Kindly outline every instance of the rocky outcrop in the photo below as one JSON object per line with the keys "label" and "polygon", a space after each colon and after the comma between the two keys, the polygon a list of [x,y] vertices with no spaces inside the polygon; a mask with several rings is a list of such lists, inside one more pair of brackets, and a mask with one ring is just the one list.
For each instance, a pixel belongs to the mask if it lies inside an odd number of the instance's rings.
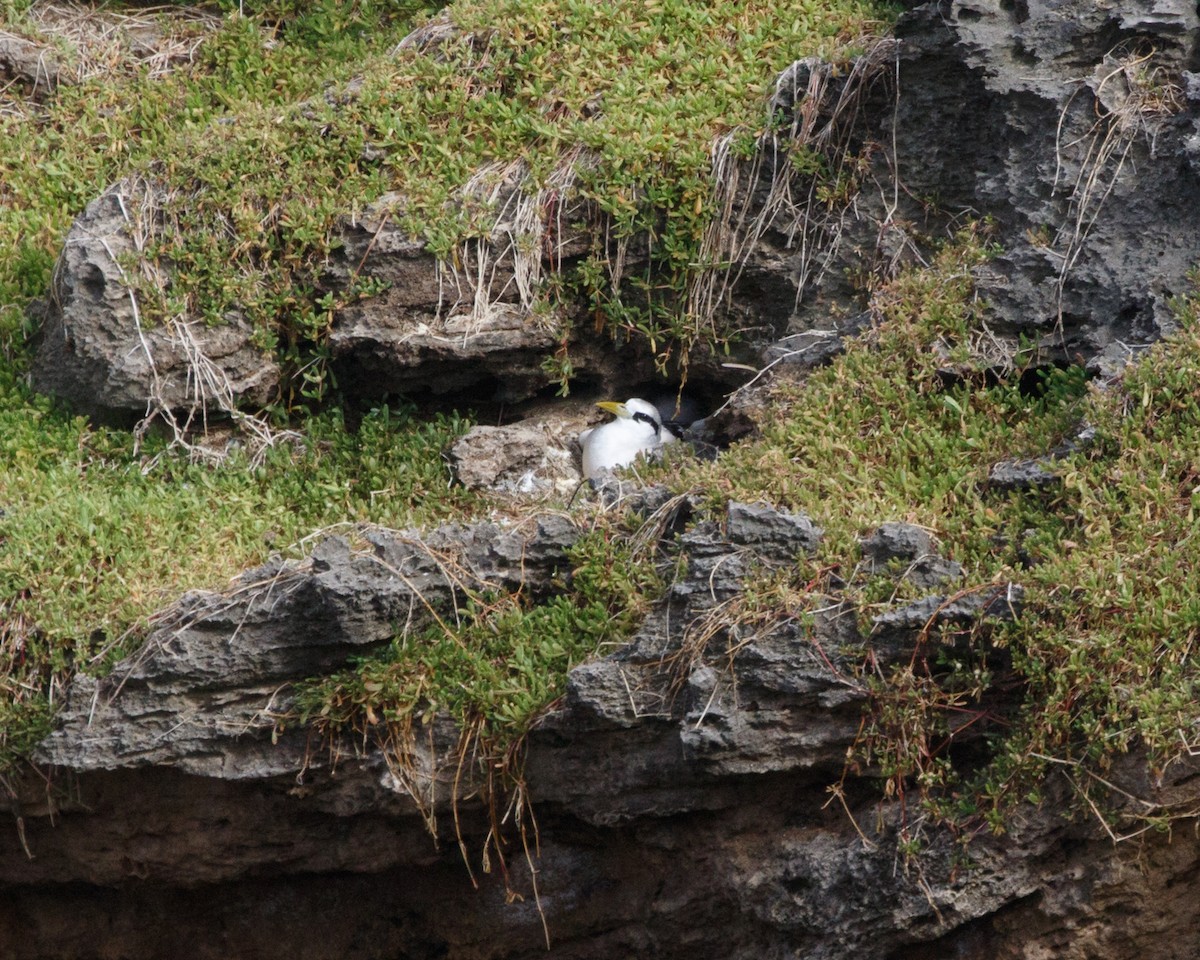
{"label": "rocky outcrop", "polygon": [[[464,584],[543,593],[576,534],[568,519],[550,515],[516,529],[484,524],[416,535],[369,530],[357,546],[331,538],[308,561],[251,571],[222,594],[191,594],[167,611],[146,648],[103,681],[77,680],[59,727],[39,753],[53,768],[48,782],[30,778],[11,805],[18,827],[0,836],[0,950],[13,959],[162,956],[517,958],[551,955],[566,957],[657,956],[879,958],[1026,956],[1037,943],[1052,951],[1076,935],[1064,956],[1115,956],[1112,945],[1137,945],[1139,957],[1184,957],[1196,944],[1189,899],[1164,893],[1200,862],[1200,843],[1145,842],[1138,855],[1162,867],[1152,875],[1124,868],[1127,857],[1089,824],[1061,820],[1054,803],[1024,811],[1004,841],[975,840],[970,869],[956,870],[952,838],[930,829],[921,856],[906,869],[897,845],[906,814],[902,804],[880,804],[876,771],[846,775],[846,751],[858,736],[867,690],[858,666],[908,662],[924,620],[867,629],[830,584],[810,617],[754,608],[745,587],[817,550],[822,533],[806,518],[761,505],[730,504],[722,518],[696,517],[689,501],[649,490],[633,498],[687,563],[628,646],[573,670],[566,695],[529,736],[523,775],[537,821],[536,854],[511,827],[503,871],[471,875],[455,842],[439,848],[427,833],[431,812],[474,860],[491,826],[471,773],[456,783],[455,731],[439,721],[414,746],[427,795],[416,798],[374,751],[335,756],[299,731],[270,723],[288,704],[290,681],[324,670],[453,605]],[[933,555],[916,530],[893,524],[868,539],[886,553]],[[1160,783],[1135,785],[1140,796],[1166,797],[1193,772],[1176,769]],[[1176,925],[1169,950],[1151,937],[1160,924]],[[979,603],[954,614],[970,623],[984,611]]]}
{"label": "rocky outcrop", "polygon": [[221,325],[209,327],[199,321],[177,318],[155,324],[143,319],[137,287],[127,270],[137,270],[142,246],[160,203],[155,187],[140,181],[122,181],[91,203],[71,228],[56,268],[49,299],[38,307],[42,318],[31,375],[35,388],[59,397],[76,409],[104,421],[129,422],[159,410],[189,410],[204,406],[229,410],[241,405],[265,405],[279,384],[279,367],[270,353],[254,346],[251,328],[240,316],[230,313]]}
{"label": "rocky outcrop", "polygon": [[339,226],[339,241],[320,281],[326,289],[343,290],[365,281],[383,285],[382,293],[345,304],[335,311],[329,342],[334,372],[347,394],[377,398],[390,393],[453,398],[474,404],[501,405],[526,401],[550,384],[546,361],[568,343],[576,386],[609,395],[654,376],[653,363],[634,346],[597,333],[592,322],[575,324],[574,305],[565,302],[552,311],[537,302],[536,282],[546,273],[568,269],[591,248],[592,237],[585,225],[592,219],[584,204],[575,202],[557,215],[563,222],[579,224],[552,238],[545,235],[549,227],[528,210],[541,207],[519,181],[503,184],[491,201],[501,213],[488,238],[463,242],[449,257],[438,257],[425,242],[406,233],[399,223],[405,200],[395,193],[383,196],[355,218],[345,218]]}
{"label": "rocky outcrop", "polygon": [[1108,373],[1175,326],[1169,301],[1184,291],[1200,245],[1200,223],[1189,213],[1200,201],[1197,155],[1200,102],[1192,98],[1188,71],[1196,69],[1200,18],[1195,4],[1179,0],[1146,0],[1116,5],[1077,0],[1065,3],[956,0],[925,4],[901,21],[900,99],[895,119],[883,132],[895,137],[899,180],[913,196],[932,199],[944,211],[968,209],[993,218],[999,254],[978,270],[979,290],[989,331],[1008,338],[1026,337],[1052,355]]}
{"label": "rocky outcrop", "polygon": [[916,525],[901,523],[886,523],[861,541],[862,555],[868,573],[884,572],[890,564],[898,564],[904,579],[910,580],[920,588],[931,590],[960,578],[963,573],[962,565],[937,555],[930,532]]}
{"label": "rocky outcrop", "polygon": [[14,83],[25,89],[31,98],[39,100],[51,93],[59,83],[61,68],[60,59],[56,52],[48,46],[8,33],[1,33],[0,38],[0,84]]}
{"label": "rocky outcrop", "polygon": [[[786,338],[766,351],[766,362],[813,365],[837,350],[840,339],[860,331],[861,293],[846,278],[884,276],[927,255],[929,244],[968,212],[987,221],[997,252],[977,273],[980,332],[997,367],[1009,362],[1023,337],[1057,362],[1082,362],[1105,376],[1174,327],[1171,300],[1187,290],[1200,238],[1192,211],[1200,201],[1197,161],[1200,96],[1197,9],[1185,0],[1144,0],[1128,4],[984,0],[938,0],[920,5],[901,18],[892,41],[871,55],[892,60],[882,71],[837,73],[816,61],[802,61],[780,77],[772,103],[797,140],[837,165],[845,151],[871,160],[859,194],[837,217],[811,199],[809,180],[787,171],[789,143],[772,141],[774,162],[745,165],[751,214],[775,201],[748,262],[767,264],[776,282],[789,283],[793,302]],[[841,111],[841,132],[827,126]]]}
{"label": "rocky outcrop", "polygon": [[[513,958],[554,957],[785,958],[891,960],[1023,958],[1183,960],[1200,954],[1194,892],[1200,845],[1192,829],[1114,842],[1094,820],[1064,818],[1070,769],[1050,777],[1041,806],[1021,809],[1004,837],[975,836],[965,865],[952,838],[920,820],[913,805],[881,801],[883,771],[846,765],[870,697],[862,671],[913,663],[931,624],[977,629],[1022,612],[1018,583],[961,589],[961,571],[923,530],[897,522],[866,534],[862,563],[871,573],[906,579],[905,600],[885,610],[857,611],[840,597],[836,575],[816,579],[802,608],[755,606],[764,578],[818,549],[821,534],[808,520],[765,505],[732,504],[721,517],[660,491],[641,494],[634,506],[653,516],[674,581],[628,644],[572,671],[566,693],[529,736],[523,775],[537,825],[511,819],[487,875],[478,857],[495,825],[474,795],[483,780],[445,774],[458,734],[443,718],[430,724],[405,783],[377,751],[333,750],[279,719],[296,680],[323,672],[453,609],[465,586],[539,595],[569,566],[564,551],[577,534],[569,518],[545,515],[517,529],[485,524],[421,532],[362,531],[357,540],[327,540],[307,561],[252,570],[222,594],[190,594],[163,614],[146,648],[103,681],[80,678],[39,758],[49,769],[13,784],[11,829],[0,834],[0,953],[10,957]],[[787,217],[770,219],[733,291],[760,298],[771,325],[790,324],[766,361],[797,366],[823,362],[867,322],[843,269],[893,270],[965,208],[993,217],[1000,252],[980,270],[981,317],[1001,347],[1025,335],[1056,360],[1083,360],[1102,373],[1171,327],[1169,303],[1195,258],[1200,103],[1195,4],[1164,0],[1125,3],[941,0],[911,10],[888,51],[899,84],[865,87],[852,147],[870,147],[882,191],[864,191],[827,269],[807,272],[791,250]],[[327,282],[350,287],[359,272],[389,282],[373,317],[362,301],[339,308],[332,344],[340,379],[365,396],[375,388],[478,391],[505,403],[537,387],[533,361],[549,343],[509,286],[509,266],[466,313],[445,312],[436,259],[375,211],[351,224]],[[119,200],[100,198],[64,253],[35,371],[38,384],[107,415],[189,397],[186,367],[136,322],[120,264],[133,239]],[[1140,809],[1196,810],[1196,758],[1150,776],[1138,756],[1118,760],[1105,776]],[[997,488],[1034,489],[1054,483],[1050,460],[1000,465],[990,478]],[[810,62],[790,71],[774,105],[799,117],[818,73]],[[539,476],[538,436],[473,436],[459,468],[490,443],[522,444]],[[245,353],[246,392],[251,398],[277,375],[261,355]],[[1001,660],[986,706],[1001,712],[1016,702]],[[774,169],[741,181],[748,208],[763,199]],[[521,463],[478,484],[525,483]],[[242,359],[245,339],[200,353]],[[596,384],[621,376],[597,360]],[[836,104],[839,77],[823,76]]]}
{"label": "rocky outcrop", "polygon": [[[848,72],[804,60],[780,77],[770,108],[785,132],[766,139],[756,160],[722,166],[722,202],[729,204],[721,257],[739,266],[700,280],[693,306],[714,311],[720,324],[743,331],[745,358],[759,363],[818,364],[867,324],[861,280],[915,261],[965,212],[989,218],[998,253],[978,271],[981,317],[999,366],[1012,357],[1022,336],[1058,363],[1082,361],[1105,374],[1172,328],[1171,299],[1186,289],[1200,235],[1192,210],[1200,200],[1200,90],[1196,8],[1183,0],[1145,0],[1121,7],[1078,0],[1065,3],[937,0],[904,15],[892,40],[872,49]],[[377,398],[393,393],[440,396],[472,404],[509,404],[530,398],[549,383],[544,363],[568,342],[577,383],[585,390],[621,395],[654,373],[639,351],[594,333],[590,320],[532,309],[537,276],[569,267],[593,245],[585,228],[553,235],[537,197],[525,196],[518,178],[490,187],[498,221],[492,235],[442,259],[400,227],[403,198],[387,195],[343,222],[319,286],[339,299],[328,341],[333,372],[345,394]],[[134,250],[119,186],[89,207],[68,238],[44,321],[33,383],[87,413],[142,415],[151,401],[174,408],[216,395],[188,364],[200,355],[235,405],[255,405],[272,392],[279,375],[275,363],[249,346],[249,330],[232,314],[226,327],[141,329],[119,261]],[[818,199],[817,182],[797,171],[791,155],[797,144],[824,155],[839,176],[861,188],[842,206]],[[694,356],[692,381],[712,379],[712,393],[736,385],[735,373]],[[366,281],[386,288],[367,298],[353,294]],[[587,210],[577,209],[555,222],[587,222]],[[639,254],[631,246],[626,269],[636,269]]]}
{"label": "rocky outcrop", "polygon": [[531,416],[525,421],[506,426],[475,426],[449,447],[447,457],[456,479],[468,488],[494,491],[512,496],[547,495],[570,495],[583,480],[574,451],[581,426],[563,423],[558,417],[549,414],[544,417]]}
{"label": "rocky outcrop", "polygon": [[[334,248],[318,284],[337,299],[328,338],[329,365],[344,397],[373,399],[401,395],[499,410],[535,397],[553,384],[547,361],[568,346],[575,390],[605,396],[630,396],[637,386],[661,379],[650,356],[635,344],[596,330],[593,321],[579,323],[569,302],[550,312],[534,302],[529,277],[569,266],[591,243],[587,231],[555,241],[552,255],[520,258],[514,251],[530,238],[509,236],[498,226],[492,238],[467,242],[450,258],[441,257],[398,225],[402,198],[389,193],[337,225]],[[50,298],[34,307],[40,326],[32,375],[35,388],[65,400],[73,409],[102,420],[130,421],[153,412],[229,411],[266,405],[281,389],[281,367],[270,353],[255,347],[252,326],[234,309],[219,324],[209,325],[184,316],[153,324],[142,317],[137,284],[129,271],[141,270],[156,283],[170,283],[140,257],[149,221],[160,215],[154,186],[132,181],[117,184],[91,204],[73,226],[57,266]],[[735,385],[742,376],[696,355],[694,362],[713,397]],[[369,297],[354,293],[366,285],[378,291]]]}
{"label": "rocky outcrop", "polygon": [[308,745],[304,731],[292,731],[281,741],[275,730],[275,715],[285,708],[288,684],[333,670],[354,654],[376,649],[401,631],[421,630],[437,612],[450,610],[470,592],[488,589],[544,594],[578,534],[570,520],[550,515],[513,530],[487,523],[440,528],[430,533],[366,530],[358,547],[339,537],[325,539],[303,564],[276,563],[244,573],[226,594],[191,592],[157,618],[158,624],[139,653],[102,680],[81,676],[73,685],[58,728],[39,750],[41,761],[78,772],[158,765],[197,775],[231,779],[264,779],[303,770]]}

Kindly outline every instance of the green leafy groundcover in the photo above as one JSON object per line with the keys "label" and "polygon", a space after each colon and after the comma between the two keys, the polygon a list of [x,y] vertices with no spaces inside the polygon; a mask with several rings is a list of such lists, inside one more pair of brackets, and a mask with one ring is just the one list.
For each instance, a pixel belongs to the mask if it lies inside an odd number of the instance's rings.
{"label": "green leafy groundcover", "polygon": [[[189,127],[157,154],[134,161],[131,168],[177,192],[162,212],[165,224],[151,255],[170,273],[169,289],[143,288],[148,317],[185,313],[218,322],[235,306],[283,356],[286,368],[309,371],[303,391],[316,399],[326,392],[321,349],[335,302],[317,291],[317,275],[334,243],[336,220],[392,190],[403,198],[395,214],[404,227],[452,260],[457,242],[489,235],[497,211],[478,194],[515,175],[529,193],[546,186],[552,174],[571,168],[580,191],[608,221],[608,237],[644,236],[651,246],[651,269],[623,297],[609,296],[602,283],[584,282],[602,318],[669,354],[672,342],[694,342],[698,320],[687,315],[681,294],[698,268],[700,240],[713,214],[710,152],[716,138],[740,129],[752,137],[770,123],[763,107],[775,75],[797,57],[817,53],[845,56],[852,41],[881,27],[891,8],[862,0],[795,4],[621,0],[617,2],[459,0],[411,46],[378,45],[355,62],[356,83],[282,108],[276,98],[243,102],[225,123]],[[253,90],[260,84],[257,72],[245,77],[260,40],[257,25],[246,23],[221,35],[231,49],[210,54]],[[607,250],[595,252],[591,275],[605,276]]]}
{"label": "green leafy groundcover", "polygon": [[[46,101],[27,99],[17,83],[0,92],[0,657],[0,771],[35,742],[75,668],[99,669],[137,642],[137,625],[185,589],[221,585],[237,571],[295,543],[318,527],[355,519],[394,524],[437,520],[469,506],[471,498],[447,488],[439,451],[466,426],[460,419],[417,420],[410,408],[378,409],[353,434],[333,411],[308,422],[299,441],[280,444],[256,467],[236,451],[219,467],[193,463],[152,436],[139,445],[129,433],[92,427],[30,392],[23,376],[28,360],[26,305],[47,292],[53,263],[71,221],[104,187],[132,169],[169,161],[195,133],[247,104],[286,106],[350,75],[354,63],[378,42],[402,36],[419,5],[317,3],[301,16],[267,22],[189,10],[67,7],[0,1],[0,29],[51,45],[63,65],[63,81]],[[175,52],[165,61],[134,41],[158,31],[158,49]]]}
{"label": "green leafy groundcover", "polygon": [[[941,553],[963,564],[964,577],[952,590],[986,593],[1015,581],[1025,587],[1023,613],[1014,623],[933,629],[912,658],[881,672],[865,647],[826,652],[859,669],[858,680],[871,691],[871,708],[851,762],[882,774],[888,793],[922,807],[908,822],[912,849],[919,849],[922,825],[947,823],[968,838],[983,829],[1003,831],[1018,803],[1037,800],[1050,770],[1069,775],[1081,810],[1113,817],[1104,773],[1116,756],[1138,745],[1157,771],[1196,747],[1198,677],[1192,650],[1200,628],[1200,586],[1194,532],[1200,489],[1200,326],[1193,300],[1179,301],[1180,333],[1134,364],[1118,384],[1090,386],[1082,369],[1047,367],[1032,347],[1001,371],[987,339],[978,335],[981,305],[973,298],[972,269],[995,252],[984,223],[954,238],[926,268],[908,270],[875,292],[878,325],[825,367],[796,382],[779,378],[768,391],[757,437],[734,445],[715,461],[678,460],[647,471],[719,512],[728,499],[763,500],[807,513],[827,532],[818,556],[750,585],[729,617],[759,624],[783,616],[799,620],[841,595],[859,610],[865,635],[875,614],[928,592],[896,576],[862,572],[858,539],[888,519],[920,524],[938,537]],[[306,715],[329,727],[370,728],[412,724],[435,705],[506,744],[521,736],[541,697],[525,699],[524,670],[554,675],[608,634],[605,613],[644,604],[658,584],[653,578],[610,585],[604,603],[594,602],[611,571],[634,568],[614,549],[617,539],[590,542],[591,572],[549,605],[528,610],[507,606],[497,618],[470,612],[462,631],[434,630],[424,639],[401,638],[390,652],[309,688],[302,699]],[[1060,484],[1030,491],[996,491],[987,482],[992,465],[1010,458],[1039,457],[1077,434],[1084,423],[1096,430],[1091,442],[1056,463]],[[1186,810],[1137,805],[1124,811],[1143,824],[1167,824]],[[570,653],[568,637],[588,641]]]}
{"label": "green leafy groundcover", "polygon": [[[330,245],[332,219],[394,189],[409,196],[407,225],[441,250],[486,225],[487,209],[445,207],[478,167],[522,161],[534,185],[579,149],[595,154],[584,187],[625,231],[652,226],[667,272],[687,270],[688,250],[703,222],[707,151],[713,137],[744,125],[751,136],[767,122],[763,105],[775,72],[800,55],[837,52],[861,33],[880,30],[894,8],[861,0],[816,3],[562,2],[458,2],[444,11],[453,28],[441,42],[399,50],[400,42],[435,11],[436,4],[371,0],[246,5],[223,0],[219,8],[70,7],[0,0],[0,29],[51,46],[62,65],[62,81],[49,96],[35,100],[16,83],[0,92],[0,726],[0,756],[10,760],[36,739],[74,669],[98,669],[136,644],[144,618],[186,588],[217,585],[276,550],[289,551],[316,528],[355,520],[400,526],[468,515],[476,499],[448,486],[439,451],[467,425],[458,418],[428,418],[407,407],[380,408],[350,431],[335,410],[289,423],[300,435],[269,450],[261,464],[235,450],[218,465],[195,463],[160,439],[93,427],[32,394],[27,387],[29,301],[46,294],[55,257],[73,218],[111,182],[138,174],[175,192],[154,254],[170,267],[172,287],[147,301],[147,318],[181,311],[216,319],[235,301],[295,368],[314,368],[300,350],[318,348],[330,304],[315,295],[313,278]],[[329,387],[320,376],[304,387],[315,397]]]}
{"label": "green leafy groundcover", "polygon": [[[808,513],[827,533],[820,554],[777,583],[761,585],[755,604],[796,615],[827,603],[829,590],[841,591],[859,608],[865,633],[874,614],[923,592],[895,578],[860,573],[858,538],[889,519],[921,524],[940,540],[940,552],[964,565],[964,578],[952,589],[985,593],[1015,581],[1026,589],[1021,615],[1011,624],[935,630],[910,661],[881,674],[866,653],[860,680],[872,689],[872,711],[852,762],[870,765],[887,779],[889,795],[918,797],[925,812],[970,836],[978,829],[1004,830],[1017,802],[1040,801],[1048,775],[1068,777],[1080,811],[1110,817],[1116,834],[1115,799],[1139,825],[1166,825],[1192,808],[1161,807],[1114,792],[1104,774],[1119,755],[1138,747],[1156,773],[1200,748],[1200,674],[1194,649],[1200,630],[1200,550],[1196,536],[1200,476],[1200,296],[1178,300],[1179,332],[1134,363],[1117,384],[1089,386],[1081,369],[1043,369],[1038,390],[1022,386],[1041,361],[1032,348],[1000,378],[980,328],[969,268],[991,254],[984,225],[947,245],[929,268],[910,270],[875,293],[880,325],[828,366],[799,383],[777,382],[760,417],[761,436],[728,450],[716,463],[685,464],[673,483],[706,492],[713,501],[760,498]],[[1090,424],[1092,440],[1053,466],[1061,482],[1043,490],[1000,492],[987,483],[991,465],[1009,458],[1040,457]],[[845,652],[854,663],[863,651]]]}
{"label": "green leafy groundcover", "polygon": [[[0,0],[1,29],[54,42],[81,77],[38,104],[9,87],[0,106],[0,723],[5,757],[28,748],[73,669],[99,667],[137,642],[136,624],[185,588],[215,584],[325,525],[359,520],[401,526],[469,515],[480,503],[448,484],[439,451],[466,423],[382,406],[352,430],[329,410],[298,422],[299,438],[276,445],[257,466],[236,450],[218,466],[190,462],[162,441],[89,426],[32,395],[25,384],[27,302],[46,293],[54,257],[72,218],[107,184],[130,172],[158,179],[185,201],[169,212],[157,255],[174,263],[176,284],[157,308],[217,317],[235,301],[284,352],[319,343],[329,304],[316,297],[314,271],[330,247],[332,218],[395,188],[409,197],[405,224],[442,250],[489,227],[487,206],[448,205],[478,168],[520,161],[535,188],[571,157],[590,156],[579,183],[620,232],[650,235],[656,272],[638,309],[604,302],[602,249],[581,282],[610,317],[662,342],[681,319],[673,308],[709,215],[708,149],[717,135],[763,128],[763,100],[775,73],[799,55],[840,52],[895,11],[869,3],[457,2],[423,47],[395,49],[429,7],[365,2],[295,4],[255,16],[178,17],[136,9],[92,11],[92,16],[156,18],[165,34],[194,43],[165,73],[140,56],[103,56],[39,18],[39,6]],[[919,792],[933,814],[962,826],[1002,829],[1015,801],[1034,798],[1048,768],[1070,776],[1085,808],[1103,798],[1105,766],[1137,745],[1160,770],[1197,744],[1194,641],[1200,626],[1195,538],[1200,442],[1200,340],[1195,297],[1179,301],[1180,331],[1107,389],[1087,386],[1079,370],[1045,371],[1039,390],[1021,389],[1022,375],[1042,362],[1032,349],[998,379],[979,326],[969,271],[990,253],[985,225],[950,242],[928,268],[910,270],[873,292],[880,324],[822,371],[771,389],[758,438],[736,445],[714,463],[667,463],[661,477],[712,502],[762,499],[809,513],[828,532],[820,556],[777,581],[758,583],[745,602],[800,615],[840,578],[865,616],[915,595],[892,579],[859,575],[857,538],[888,519],[923,524],[965,569],[965,591],[1016,580],[1026,587],[1025,616],[1009,626],[931,636],[923,658],[883,676],[863,670],[876,695],[856,760],[882,770],[893,790]],[[521,735],[571,663],[624,634],[659,586],[651,570],[621,552],[629,531],[586,539],[559,596],[541,605],[481,596],[462,618],[304,689],[299,700],[310,721],[335,726],[410,725],[436,705],[498,744]],[[1043,454],[1085,421],[1096,427],[1094,442],[1059,463],[1060,485],[1038,493],[990,491],[987,470],[1001,458]],[[1019,693],[1017,711],[998,718],[984,704],[999,669]],[[1177,811],[1142,808],[1141,816],[1163,823]]]}
{"label": "green leafy groundcover", "polygon": [[308,420],[303,438],[268,451],[261,466],[251,466],[244,455],[233,451],[220,466],[192,463],[153,440],[136,452],[130,436],[67,418],[10,384],[0,388],[0,494],[5,509],[0,519],[0,755],[22,754],[44,730],[51,698],[62,694],[62,683],[76,669],[102,669],[138,641],[129,631],[189,588],[222,585],[243,568],[266,559],[273,550],[289,551],[317,528],[364,521],[396,527],[442,521],[472,508],[473,496],[450,485],[440,453],[467,425],[454,417],[415,421],[411,408],[373,410],[352,433],[335,411]]}
{"label": "green leafy groundcover", "polygon": [[518,596],[478,596],[459,609],[451,621],[441,620],[421,633],[398,636],[385,652],[360,659],[348,669],[297,687],[295,701],[300,723],[314,723],[333,737],[348,729],[363,737],[375,733],[380,744],[392,749],[410,742],[418,727],[440,712],[456,720],[478,762],[485,768],[503,760],[508,750],[524,736],[533,720],[562,692],[568,668],[608,645],[614,645],[631,633],[662,586],[652,562],[632,545],[632,529],[608,522],[582,538],[568,553],[568,567],[560,573],[559,594],[533,604]]}

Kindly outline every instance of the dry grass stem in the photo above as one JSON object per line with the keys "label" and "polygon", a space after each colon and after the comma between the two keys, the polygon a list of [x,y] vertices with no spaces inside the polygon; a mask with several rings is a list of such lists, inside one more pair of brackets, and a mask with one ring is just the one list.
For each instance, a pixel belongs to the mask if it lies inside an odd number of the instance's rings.
{"label": "dry grass stem", "polygon": [[[1112,50],[1092,81],[1082,81],[1061,110],[1056,136],[1056,169],[1053,190],[1058,193],[1060,180],[1065,180],[1072,165],[1077,171],[1069,188],[1066,218],[1052,241],[1060,264],[1056,285],[1057,323],[1062,336],[1064,294],[1072,271],[1105,204],[1120,181],[1134,144],[1144,138],[1153,157],[1158,134],[1169,119],[1183,109],[1182,93],[1177,84],[1167,78],[1161,68],[1152,67],[1154,51],[1140,54]],[[1094,98],[1095,119],[1081,135],[1071,140],[1063,140],[1068,118],[1074,100],[1085,89],[1090,89]]]}
{"label": "dry grass stem", "polygon": [[34,3],[28,10],[25,21],[36,39],[67,51],[66,66],[60,65],[59,80],[65,72],[77,83],[96,77],[146,68],[148,78],[154,79],[192,62],[205,39],[221,25],[223,19],[218,12],[197,7],[155,6],[129,11],[96,8],[86,3]]}

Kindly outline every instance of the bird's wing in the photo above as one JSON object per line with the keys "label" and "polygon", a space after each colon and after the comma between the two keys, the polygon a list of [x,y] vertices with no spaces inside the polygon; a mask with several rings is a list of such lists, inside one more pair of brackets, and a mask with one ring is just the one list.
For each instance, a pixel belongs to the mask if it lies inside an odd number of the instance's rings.
{"label": "bird's wing", "polygon": [[665,420],[662,422],[661,443],[665,444],[670,443],[683,438],[685,429],[683,424],[675,420]]}

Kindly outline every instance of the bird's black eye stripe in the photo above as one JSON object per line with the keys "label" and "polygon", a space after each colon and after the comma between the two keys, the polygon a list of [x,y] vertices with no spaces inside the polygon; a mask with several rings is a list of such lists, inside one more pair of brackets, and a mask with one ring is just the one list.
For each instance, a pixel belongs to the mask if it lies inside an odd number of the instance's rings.
{"label": "bird's black eye stripe", "polygon": [[633,420],[638,420],[650,424],[654,429],[656,436],[660,433],[661,427],[658,421],[648,414],[639,411],[634,413],[632,417]]}

